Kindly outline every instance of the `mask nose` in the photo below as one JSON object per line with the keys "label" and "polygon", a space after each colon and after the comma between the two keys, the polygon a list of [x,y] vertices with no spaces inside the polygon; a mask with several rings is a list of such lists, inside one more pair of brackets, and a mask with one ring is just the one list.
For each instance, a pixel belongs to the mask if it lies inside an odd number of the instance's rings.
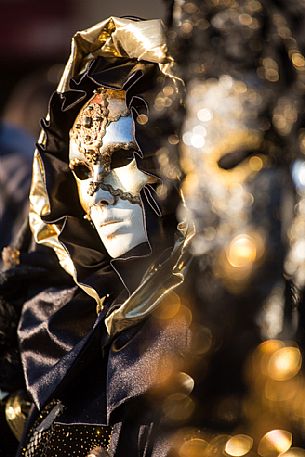
{"label": "mask nose", "polygon": [[92,198],[92,205],[100,205],[104,206],[116,204],[116,197],[107,190],[103,189],[101,185],[105,177],[110,172],[106,172],[104,167],[102,164],[98,164],[93,167],[93,173],[89,191]]}
{"label": "mask nose", "polygon": [[104,206],[113,205],[116,203],[116,197],[112,195],[109,191],[98,188],[94,193],[92,199],[92,206],[96,205],[100,205]]}
{"label": "mask nose", "polygon": [[93,182],[100,182],[109,174],[109,170],[106,170],[104,166],[105,165],[99,164],[94,165],[93,168],[92,178]]}

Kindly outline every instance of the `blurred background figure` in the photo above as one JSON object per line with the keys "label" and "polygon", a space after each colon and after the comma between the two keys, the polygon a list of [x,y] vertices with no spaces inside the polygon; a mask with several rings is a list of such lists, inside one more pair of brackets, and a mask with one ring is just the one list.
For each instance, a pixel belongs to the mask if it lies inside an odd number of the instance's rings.
{"label": "blurred background figure", "polygon": [[[164,125],[171,124],[172,130],[163,132],[164,140],[159,159],[170,187],[170,177],[174,169],[180,169],[187,210],[180,209],[180,218],[195,223],[196,233],[189,246],[194,258],[189,277],[189,291],[186,295],[186,302],[192,315],[193,365],[184,370],[192,379],[192,391],[187,401],[193,405],[186,424],[194,426],[193,432],[186,431],[183,439],[191,441],[179,447],[178,455],[247,455],[276,456],[295,446],[304,446],[304,409],[298,406],[304,402],[304,372],[301,368],[304,349],[305,224],[304,133],[305,64],[304,49],[304,31],[305,11],[304,2],[297,0],[291,2],[255,0],[177,0],[167,2],[169,13],[168,45],[186,86],[185,112],[176,113],[175,94],[171,86],[161,91],[155,101],[156,118],[164,117]],[[304,455],[304,451],[292,449],[286,456]],[[180,422],[182,436],[184,423]]]}
{"label": "blurred background figure", "polygon": [[38,71],[30,75],[18,82],[13,91],[3,113],[0,125],[0,158],[1,162],[0,173],[0,187],[1,191],[0,208],[0,249],[10,244],[17,234],[22,224],[27,222],[28,195],[31,177],[31,171],[33,155],[40,128],[40,120],[47,109],[49,97],[56,86],[57,81],[56,70],[52,74],[53,66],[51,69]]}

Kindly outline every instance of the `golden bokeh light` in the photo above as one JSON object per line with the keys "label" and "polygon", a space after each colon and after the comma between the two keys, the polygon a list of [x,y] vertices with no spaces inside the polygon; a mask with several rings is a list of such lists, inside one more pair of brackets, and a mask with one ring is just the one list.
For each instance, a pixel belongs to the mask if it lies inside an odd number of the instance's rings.
{"label": "golden bokeh light", "polygon": [[177,375],[177,379],[178,383],[183,389],[184,393],[188,394],[188,395],[193,391],[194,385],[195,384],[194,380],[191,376],[184,372],[179,372]]}
{"label": "golden bokeh light", "polygon": [[275,381],[271,379],[267,379],[265,386],[265,396],[267,400],[274,402],[291,402],[296,395],[298,387],[299,387],[298,383],[293,380],[286,382]]}
{"label": "golden bokeh light", "polygon": [[174,93],[174,88],[172,86],[168,85],[163,88],[163,92],[166,97],[169,97],[173,95]]}
{"label": "golden bokeh light", "polygon": [[188,14],[192,14],[198,11],[198,7],[195,3],[191,2],[186,2],[183,6],[184,11],[188,13]]}
{"label": "golden bokeh light", "polygon": [[284,347],[277,350],[270,358],[267,369],[269,377],[277,381],[286,381],[292,379],[300,370],[302,363],[302,358],[300,350],[296,347]]}
{"label": "golden bokeh light", "polygon": [[183,421],[189,419],[193,412],[195,408],[195,404],[193,400],[187,395],[182,393],[175,393],[168,396],[164,401],[162,407],[165,417],[170,420],[174,422],[178,422]]}
{"label": "golden bokeh light", "polygon": [[281,340],[270,339],[270,340],[265,341],[258,346],[257,351],[259,353],[269,355],[273,354],[275,352],[284,346],[283,342],[279,341]]}
{"label": "golden bokeh light", "polygon": [[170,135],[168,138],[168,142],[173,145],[175,145],[179,143],[179,138],[178,136],[173,134],[174,135]]}
{"label": "golden bokeh light", "polygon": [[251,157],[249,161],[249,165],[252,170],[258,172],[256,171],[260,171],[264,166],[264,162],[263,159],[259,156],[255,155],[256,156]]}
{"label": "golden bokeh light", "polygon": [[210,441],[208,446],[204,455],[204,457],[211,457],[209,456],[218,457],[223,457],[225,454],[225,450],[226,444],[231,437],[230,435],[223,434],[219,434],[221,435],[218,435]]}
{"label": "golden bokeh light", "polygon": [[239,14],[239,20],[240,24],[245,25],[243,26],[248,26],[252,25],[253,19],[251,15],[243,13],[245,14]]}
{"label": "golden bokeh light", "polygon": [[293,52],[291,58],[293,64],[296,68],[300,68],[305,67],[305,59],[303,55],[299,52]]}
{"label": "golden bokeh light", "polygon": [[229,455],[235,457],[240,457],[246,455],[251,449],[253,445],[253,440],[250,436],[243,434],[239,434],[230,438],[227,442],[225,448],[225,452]]}
{"label": "golden bokeh light", "polygon": [[148,116],[144,114],[139,114],[136,119],[137,123],[140,125],[146,125],[148,121]]}
{"label": "golden bokeh light", "polygon": [[203,355],[207,353],[211,349],[213,341],[212,331],[208,328],[198,324],[193,326],[192,327],[192,340],[191,344],[192,350],[192,354],[197,355]]}
{"label": "golden bokeh light", "polygon": [[281,457],[305,457],[305,450],[301,448],[296,447],[292,447],[286,452],[281,454]]}
{"label": "golden bokeh light", "polygon": [[212,111],[205,108],[201,108],[197,113],[197,115],[198,119],[202,122],[208,122],[213,119],[213,113]]}
{"label": "golden bokeh light", "polygon": [[183,443],[180,448],[178,452],[179,457],[203,457],[203,456],[208,445],[208,444],[204,439],[198,438],[191,438]]}
{"label": "golden bokeh light", "polygon": [[263,457],[278,457],[278,455],[283,453],[289,450],[292,444],[292,435],[290,432],[283,430],[272,430],[264,435],[259,444],[258,449],[258,454]]}
{"label": "golden bokeh light", "polygon": [[224,249],[220,251],[214,259],[213,271],[216,277],[220,279],[226,284],[226,288],[235,293],[239,293],[247,285],[250,278],[255,269],[262,261],[265,251],[265,237],[258,232],[252,231],[247,232],[236,235],[229,241]]}
{"label": "golden bokeh light", "polygon": [[237,236],[231,241],[227,250],[227,259],[230,265],[236,268],[241,268],[246,267],[254,262],[256,258],[257,254],[256,244],[254,239],[250,236],[246,234],[242,234]]}
{"label": "golden bokeh light", "polygon": [[187,306],[183,305],[181,305],[179,309],[179,311],[176,316],[176,320],[180,320],[186,324],[188,326],[190,326],[192,322],[193,316],[191,311]]}
{"label": "golden bokeh light", "polygon": [[268,363],[272,354],[273,354],[278,350],[284,347],[284,343],[279,340],[273,339],[265,341],[258,345],[255,351],[253,361],[253,371],[257,371],[258,368],[263,376],[268,376]]}
{"label": "golden bokeh light", "polygon": [[167,294],[166,295],[162,301],[157,311],[157,317],[162,320],[170,320],[174,318],[179,312],[181,306],[181,302],[179,297],[175,292],[171,292]]}

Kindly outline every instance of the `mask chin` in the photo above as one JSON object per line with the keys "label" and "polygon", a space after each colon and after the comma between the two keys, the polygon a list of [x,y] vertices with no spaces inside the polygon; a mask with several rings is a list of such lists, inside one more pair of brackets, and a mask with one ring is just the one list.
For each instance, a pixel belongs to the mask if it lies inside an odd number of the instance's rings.
{"label": "mask chin", "polygon": [[146,227],[146,222],[142,206],[138,204],[134,204],[127,200],[124,200],[119,198],[115,205],[96,205],[91,208],[91,219],[109,255],[113,258],[117,258],[127,253],[140,244],[148,242]]}

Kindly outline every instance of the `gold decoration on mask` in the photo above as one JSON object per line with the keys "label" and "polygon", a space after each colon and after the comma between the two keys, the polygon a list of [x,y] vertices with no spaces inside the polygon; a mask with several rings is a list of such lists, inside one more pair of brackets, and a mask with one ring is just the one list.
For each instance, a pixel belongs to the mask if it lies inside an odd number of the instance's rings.
{"label": "gold decoration on mask", "polygon": [[116,122],[121,117],[130,115],[130,112],[125,103],[125,91],[102,88],[96,90],[94,96],[84,105],[76,119],[70,133],[70,139],[75,141],[78,146],[80,152],[84,154],[89,163],[95,164],[100,160],[102,160],[106,171],[110,172],[111,150],[100,154],[100,149],[103,145],[103,139],[106,133],[107,126],[112,122]]}
{"label": "gold decoration on mask", "polygon": [[[121,128],[121,141],[106,140],[107,135],[111,124],[117,122],[121,117],[132,116],[126,104],[125,98],[126,92],[123,90],[118,90],[103,88],[96,90],[94,95],[81,109],[70,132],[70,140],[76,145],[77,153],[84,155],[85,161],[76,158],[72,158],[69,165],[79,184],[77,171],[77,167],[81,164],[86,168],[90,177],[93,173],[92,169],[94,165],[101,165],[101,171],[97,180],[89,182],[88,193],[91,197],[100,189],[104,190],[110,193],[116,200],[120,199],[127,200],[134,204],[140,204],[141,200],[139,195],[135,195],[119,188],[114,188],[110,183],[106,183],[105,178],[111,173],[111,165],[112,155],[117,151],[125,150],[130,151],[131,149],[138,150],[136,143],[133,139],[132,132],[127,129],[124,135],[123,126]],[[114,140],[116,136],[112,133]]]}
{"label": "gold decoration on mask", "polygon": [[104,190],[108,192],[117,199],[119,198],[123,200],[127,200],[134,204],[141,204],[141,200],[140,196],[131,194],[130,192],[125,192],[120,189],[116,189],[111,186],[110,184],[106,184],[100,181],[98,182],[91,182],[89,186],[88,193],[89,195],[93,196],[95,192],[99,189],[100,189]]}

